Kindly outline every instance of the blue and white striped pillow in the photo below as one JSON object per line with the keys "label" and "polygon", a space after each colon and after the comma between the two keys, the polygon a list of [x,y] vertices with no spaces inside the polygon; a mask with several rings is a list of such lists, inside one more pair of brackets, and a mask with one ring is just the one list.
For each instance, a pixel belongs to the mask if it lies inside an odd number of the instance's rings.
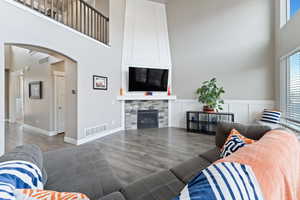
{"label": "blue and white striped pillow", "polygon": [[271,123],[278,124],[280,122],[281,112],[277,111],[269,110],[265,109],[262,114],[261,121]]}
{"label": "blue and white striped pillow", "polygon": [[15,189],[43,189],[42,176],[41,170],[35,165],[32,163],[25,161],[6,161],[8,162],[4,162],[0,163],[0,199],[3,200],[15,200],[16,197],[15,197],[14,193]]}
{"label": "blue and white striped pillow", "polygon": [[184,188],[179,196],[172,200],[221,200],[230,199],[243,200],[241,199],[250,200],[263,200],[263,196],[261,190],[254,173],[251,168],[251,167],[237,163],[224,162],[224,163],[213,164],[209,167],[205,169],[197,176]]}

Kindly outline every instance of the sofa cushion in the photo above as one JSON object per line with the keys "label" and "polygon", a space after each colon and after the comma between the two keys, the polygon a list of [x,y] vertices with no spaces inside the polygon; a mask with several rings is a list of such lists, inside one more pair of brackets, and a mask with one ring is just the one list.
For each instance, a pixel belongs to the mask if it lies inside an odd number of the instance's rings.
{"label": "sofa cushion", "polygon": [[119,190],[121,185],[114,175],[107,161],[96,144],[89,144],[78,147],[62,149],[50,152],[45,152],[44,157],[45,162],[44,165],[48,175],[48,180],[45,189],[63,192],[77,192],[85,194],[91,199],[98,199],[106,195]]}
{"label": "sofa cushion", "polygon": [[230,133],[232,129],[236,129],[238,131],[244,136],[251,139],[258,140],[267,132],[271,130],[272,129],[268,126],[256,125],[245,125],[237,123],[222,123],[218,125],[216,135],[216,146],[220,148],[224,145],[225,141]]}
{"label": "sofa cushion", "polygon": [[47,180],[47,174],[43,166],[43,154],[39,146],[35,145],[22,145],[24,146],[19,146],[10,152],[5,153],[4,155],[0,157],[0,163],[3,162],[17,160],[25,161],[30,162],[36,165],[42,172],[42,182],[45,184]]}
{"label": "sofa cushion", "polygon": [[212,163],[201,157],[196,157],[182,163],[177,166],[172,168],[171,171],[173,174],[183,182],[186,184],[193,178],[202,170],[212,164]]}
{"label": "sofa cushion", "polygon": [[127,200],[169,200],[178,195],[183,188],[184,187],[184,183],[179,180],[175,175],[168,170],[166,170],[147,177],[133,183],[127,186],[121,191]]}
{"label": "sofa cushion", "polygon": [[122,193],[118,192],[114,192],[114,193],[109,194],[99,199],[100,200],[125,200],[124,195],[123,197]]}
{"label": "sofa cushion", "polygon": [[214,148],[200,155],[199,156],[205,159],[211,163],[212,163],[220,159],[220,153],[221,153],[219,148],[217,147]]}

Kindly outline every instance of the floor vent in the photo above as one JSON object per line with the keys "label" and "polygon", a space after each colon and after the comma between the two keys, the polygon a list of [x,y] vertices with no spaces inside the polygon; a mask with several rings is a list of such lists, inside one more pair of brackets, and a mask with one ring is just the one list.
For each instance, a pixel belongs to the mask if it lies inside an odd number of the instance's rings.
{"label": "floor vent", "polygon": [[105,123],[104,125],[96,126],[97,127],[86,128],[85,131],[85,136],[90,136],[103,132],[107,130],[107,126]]}

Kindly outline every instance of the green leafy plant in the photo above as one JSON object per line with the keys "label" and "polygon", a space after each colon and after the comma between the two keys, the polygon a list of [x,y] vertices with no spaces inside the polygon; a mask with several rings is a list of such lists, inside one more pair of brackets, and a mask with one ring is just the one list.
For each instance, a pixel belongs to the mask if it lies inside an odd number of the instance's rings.
{"label": "green leafy plant", "polygon": [[222,105],[223,103],[224,105],[224,101],[221,97],[225,92],[223,87],[218,87],[216,78],[211,79],[211,80],[203,82],[203,83],[202,87],[198,88],[196,92],[198,99],[199,102],[202,103],[210,109],[217,110],[223,110]]}

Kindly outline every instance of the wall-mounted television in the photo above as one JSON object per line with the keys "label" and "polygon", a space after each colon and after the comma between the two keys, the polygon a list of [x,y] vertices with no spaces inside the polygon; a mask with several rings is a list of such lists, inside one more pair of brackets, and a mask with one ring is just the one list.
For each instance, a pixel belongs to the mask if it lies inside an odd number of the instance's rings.
{"label": "wall-mounted television", "polygon": [[132,92],[135,91],[164,92],[168,90],[168,82],[169,70],[167,69],[159,69],[147,68],[129,67],[129,88],[128,90]]}

